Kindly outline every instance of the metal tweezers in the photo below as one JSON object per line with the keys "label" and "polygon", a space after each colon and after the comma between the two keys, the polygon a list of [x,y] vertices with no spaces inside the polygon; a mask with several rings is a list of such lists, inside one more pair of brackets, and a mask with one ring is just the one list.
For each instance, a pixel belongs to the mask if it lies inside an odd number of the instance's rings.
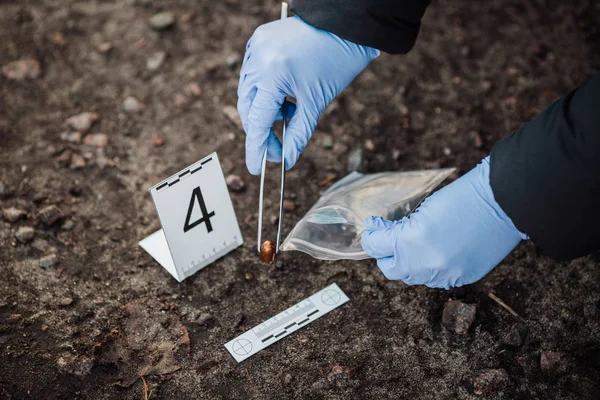
{"label": "metal tweezers", "polygon": [[[286,172],[285,163],[285,139],[287,123],[286,118],[286,104],[285,100],[282,107],[283,124],[281,144],[282,143],[281,181],[280,194],[279,212],[278,227],[276,245],[276,255],[279,251],[280,242],[283,222],[283,212],[284,194],[285,176]],[[264,187],[265,179],[267,150],[265,150],[262,160],[260,184],[259,201],[258,226],[258,238],[257,249],[260,254],[262,232],[263,210]]]}
{"label": "metal tweezers", "polygon": [[[287,123],[286,116],[286,101],[284,100],[282,107],[282,115],[283,123],[281,144],[282,144],[281,182],[280,195],[279,212],[278,227],[276,245],[276,255],[279,251],[280,242],[283,222],[283,209],[284,195],[285,175],[286,171],[285,164],[285,139]],[[258,236],[257,249],[260,254],[262,239],[263,204],[264,191],[264,187],[267,156],[267,149],[265,149],[262,160],[261,171],[259,199],[258,228]],[[281,7],[281,15],[280,19],[285,19],[288,15],[288,5],[286,2],[282,2]]]}

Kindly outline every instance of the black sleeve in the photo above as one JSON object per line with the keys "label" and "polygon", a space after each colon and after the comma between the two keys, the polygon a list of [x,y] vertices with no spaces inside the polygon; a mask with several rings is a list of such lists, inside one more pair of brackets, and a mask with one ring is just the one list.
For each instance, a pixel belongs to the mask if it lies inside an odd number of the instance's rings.
{"label": "black sleeve", "polygon": [[372,47],[391,54],[407,53],[414,46],[420,27],[420,21],[431,0],[293,0],[291,10],[306,22],[318,28],[326,30],[351,42]]}
{"label": "black sleeve", "polygon": [[585,255],[600,249],[600,73],[590,78],[567,96],[558,100],[542,113],[509,136],[496,144],[492,151],[490,181],[496,200],[521,232],[525,233],[550,256],[558,260],[566,260]]}

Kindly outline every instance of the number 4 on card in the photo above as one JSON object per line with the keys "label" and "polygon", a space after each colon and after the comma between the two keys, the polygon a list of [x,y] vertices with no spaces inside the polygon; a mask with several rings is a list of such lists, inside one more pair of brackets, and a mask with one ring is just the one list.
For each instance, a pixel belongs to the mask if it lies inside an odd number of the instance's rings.
{"label": "number 4 on card", "polygon": [[156,207],[162,228],[141,241],[140,245],[179,281],[193,274],[244,243],[242,237],[218,158],[217,153],[212,154],[149,189]]}

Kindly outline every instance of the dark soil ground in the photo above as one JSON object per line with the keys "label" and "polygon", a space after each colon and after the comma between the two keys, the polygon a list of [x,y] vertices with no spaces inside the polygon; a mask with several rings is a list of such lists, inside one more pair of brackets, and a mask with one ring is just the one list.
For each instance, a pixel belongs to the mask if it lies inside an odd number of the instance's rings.
{"label": "dark soil ground", "polygon": [[[4,0],[0,2],[0,66],[26,57],[40,61],[41,75],[34,79],[15,81],[0,76],[0,207],[24,209],[26,216],[15,222],[0,221],[0,398],[5,399],[189,399],[242,399],[527,398],[598,399],[600,388],[600,257],[594,255],[560,264],[544,256],[532,243],[524,243],[481,282],[449,292],[387,281],[373,262],[321,262],[299,253],[285,253],[272,265],[260,263],[255,248],[258,181],[244,170],[244,135],[222,108],[235,105],[239,63],[246,42],[256,26],[279,17],[279,7],[276,1],[134,0],[110,1],[41,0],[23,1]],[[286,190],[297,206],[284,220],[287,232],[327,188],[318,184],[330,175],[345,176],[348,152],[363,147],[368,172],[453,166],[465,173],[487,154],[495,143],[600,68],[598,1],[438,0],[428,10],[417,46],[408,56],[381,56],[334,102],[321,119],[315,137],[288,178]],[[243,247],[179,284],[136,244],[160,226],[147,188],[213,151],[218,151],[226,174],[240,174],[248,190],[231,195],[246,240]],[[232,338],[335,281],[352,301],[239,365],[222,346]],[[103,149],[62,139],[66,118],[88,110],[101,116],[90,132],[107,134],[109,144]],[[466,335],[457,335],[441,325],[443,307],[450,298],[477,305],[476,319]],[[519,321],[487,296],[493,291],[527,321],[523,345],[504,344]],[[178,19],[170,30],[152,31],[148,19],[158,11],[172,11]],[[39,210],[55,204],[65,216],[49,227],[39,220]],[[35,238],[25,245],[15,240],[18,227],[35,227]],[[130,95],[145,104],[139,113],[124,112],[122,103]],[[168,53],[163,65],[151,72],[146,61],[159,50]],[[496,381],[478,391],[478,375],[495,373]],[[39,259],[56,253],[58,263],[41,267]],[[337,145],[333,152],[322,147],[328,134]],[[278,203],[277,189],[267,194],[270,205]],[[266,184],[278,189],[275,168]],[[153,146],[156,135],[164,140],[164,146]]]}

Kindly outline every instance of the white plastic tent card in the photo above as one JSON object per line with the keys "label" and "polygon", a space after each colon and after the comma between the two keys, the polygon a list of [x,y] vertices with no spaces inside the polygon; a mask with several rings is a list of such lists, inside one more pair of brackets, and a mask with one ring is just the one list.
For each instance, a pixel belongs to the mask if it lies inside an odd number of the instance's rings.
{"label": "white plastic tent card", "polygon": [[138,243],[176,279],[180,282],[244,243],[217,154],[214,153],[195,163],[149,189],[159,217],[162,228]]}

